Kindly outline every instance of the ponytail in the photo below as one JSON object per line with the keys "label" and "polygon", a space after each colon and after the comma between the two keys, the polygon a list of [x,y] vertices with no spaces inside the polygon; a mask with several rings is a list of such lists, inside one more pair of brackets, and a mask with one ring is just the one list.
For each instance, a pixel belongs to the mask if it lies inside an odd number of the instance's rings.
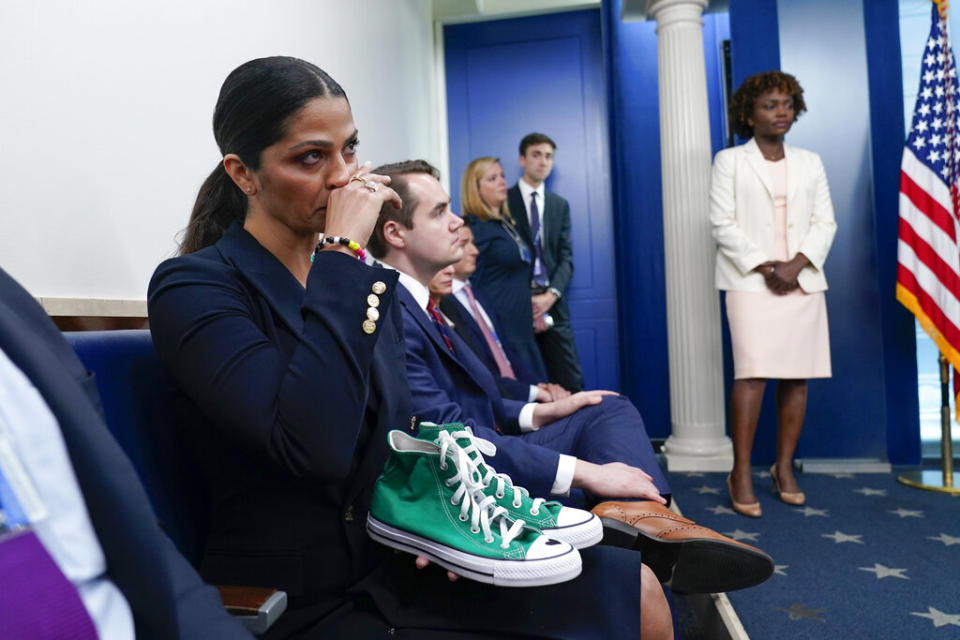
{"label": "ponytail", "polygon": [[179,255],[189,254],[214,244],[221,238],[233,222],[242,222],[246,216],[247,198],[226,172],[221,161],[203,184],[200,189],[181,243],[179,249]]}

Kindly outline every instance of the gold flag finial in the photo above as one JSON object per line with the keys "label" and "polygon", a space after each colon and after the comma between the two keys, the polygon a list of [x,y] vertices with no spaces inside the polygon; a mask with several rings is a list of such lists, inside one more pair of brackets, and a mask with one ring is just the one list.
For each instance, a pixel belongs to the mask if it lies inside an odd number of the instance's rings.
{"label": "gold flag finial", "polygon": [[932,0],[937,5],[939,16],[940,14],[941,19],[947,19],[948,11],[948,0]]}

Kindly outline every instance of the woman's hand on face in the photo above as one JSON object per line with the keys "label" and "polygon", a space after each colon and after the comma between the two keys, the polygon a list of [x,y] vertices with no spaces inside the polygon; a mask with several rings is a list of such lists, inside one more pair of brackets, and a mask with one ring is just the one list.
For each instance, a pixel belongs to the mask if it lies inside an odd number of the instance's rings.
{"label": "woman's hand on face", "polygon": [[392,180],[387,176],[371,173],[370,162],[363,164],[344,186],[332,190],[328,198],[325,227],[324,232],[326,236],[339,236],[348,238],[365,247],[376,224],[383,203],[390,201],[397,210],[402,206],[402,201],[396,192],[388,186]]}

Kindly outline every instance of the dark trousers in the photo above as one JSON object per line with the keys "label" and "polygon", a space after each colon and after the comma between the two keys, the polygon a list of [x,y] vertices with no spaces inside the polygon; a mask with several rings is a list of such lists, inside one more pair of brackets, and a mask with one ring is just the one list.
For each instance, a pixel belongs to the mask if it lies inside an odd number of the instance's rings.
{"label": "dark trousers", "polygon": [[640,552],[610,547],[593,547],[582,550],[583,572],[578,578],[558,585],[528,588],[503,588],[462,579],[450,583],[441,567],[432,566],[417,571],[413,555],[396,552],[351,592],[355,597],[336,610],[310,622],[310,610],[286,611],[268,635],[268,639],[301,640],[373,638],[407,638],[421,640],[516,638],[568,638],[607,640],[611,638],[640,638]]}
{"label": "dark trousers", "polygon": [[[651,476],[653,484],[666,498],[672,491],[658,462],[639,412],[629,400],[621,396],[605,397],[601,404],[584,407],[572,415],[545,426],[538,430],[515,436],[538,445],[597,464],[619,462],[642,469]],[[568,497],[559,500],[571,506],[590,508],[600,499],[587,496],[575,489]],[[496,455],[490,460],[496,469]]]}
{"label": "dark trousers", "polygon": [[582,391],[584,385],[582,372],[571,327],[565,318],[553,314],[555,322],[554,327],[544,332],[535,334],[542,357],[546,367],[549,381],[559,384],[566,389],[572,392]]}

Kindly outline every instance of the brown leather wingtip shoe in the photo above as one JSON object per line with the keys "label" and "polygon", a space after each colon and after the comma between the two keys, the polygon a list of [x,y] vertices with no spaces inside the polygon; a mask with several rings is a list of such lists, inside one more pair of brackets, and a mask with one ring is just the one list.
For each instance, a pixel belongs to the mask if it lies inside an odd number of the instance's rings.
{"label": "brown leather wingtip shoe", "polygon": [[652,568],[660,581],[678,593],[717,593],[746,588],[763,582],[773,574],[774,561],[760,549],[734,540],[676,514],[661,504],[650,501],[608,501],[598,505],[591,511],[600,518],[604,528],[603,543],[642,551],[644,563]]}

